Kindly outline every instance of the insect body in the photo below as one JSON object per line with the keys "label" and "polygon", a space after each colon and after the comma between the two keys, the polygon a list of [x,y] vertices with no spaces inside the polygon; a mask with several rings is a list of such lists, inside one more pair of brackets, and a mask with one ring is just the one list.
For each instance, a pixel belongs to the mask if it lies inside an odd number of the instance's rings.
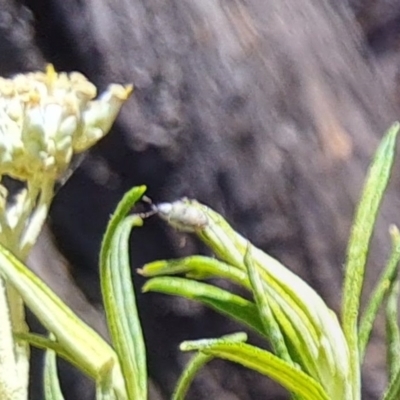
{"label": "insect body", "polygon": [[181,231],[192,232],[202,228],[208,225],[208,218],[205,212],[196,201],[192,201],[187,199],[182,199],[171,203],[161,203],[153,206],[153,210],[163,219],[171,225]]}

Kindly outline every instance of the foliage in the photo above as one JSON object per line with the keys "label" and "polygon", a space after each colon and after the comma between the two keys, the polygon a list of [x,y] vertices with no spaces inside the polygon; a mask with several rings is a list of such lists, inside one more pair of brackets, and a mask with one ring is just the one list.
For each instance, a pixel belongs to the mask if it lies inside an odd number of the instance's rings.
{"label": "foliage", "polygon": [[[73,156],[82,152],[92,146],[108,132],[122,105],[130,96],[132,86],[112,85],[96,100],[97,88],[80,73],[57,73],[50,64],[45,72],[40,71],[17,75],[9,79],[0,78],[0,242],[6,249],[1,257],[7,260],[0,272],[0,399],[5,400],[26,400],[28,395],[29,367],[29,347],[26,341],[13,341],[12,334],[28,335],[23,299],[29,298],[33,310],[37,307],[47,307],[50,313],[46,318],[51,325],[52,313],[61,303],[19,260],[24,260],[37,239],[48,212],[58,181],[65,179]],[[53,314],[68,328],[82,324],[70,311],[65,309],[60,313]],[[92,368],[96,357],[83,364],[82,368]],[[39,304],[42,298],[53,298],[53,303]],[[72,339],[67,328],[64,338],[68,344]],[[97,353],[97,339],[93,344],[92,355]],[[68,320],[75,321],[68,327]],[[60,338],[56,335],[56,347]],[[71,347],[69,343],[63,352]]]}
{"label": "foliage", "polygon": [[[271,352],[247,343],[247,335],[242,332],[213,339],[204,339],[181,343],[181,350],[195,353],[180,379],[173,394],[173,400],[183,399],[198,371],[213,358],[222,358],[250,368],[274,380],[286,388],[296,400],[359,400],[361,396],[361,370],[365,351],[377,313],[386,300],[388,387],[383,396],[383,400],[393,400],[400,397],[400,333],[397,321],[397,308],[399,288],[398,267],[400,256],[400,234],[396,227],[391,227],[392,251],[364,310],[360,311],[362,289],[370,242],[381,202],[390,177],[399,127],[397,122],[383,138],[368,173],[353,225],[347,251],[341,318],[341,322],[314,289],[275,259],[253,245],[230,226],[221,215],[194,200],[185,199],[153,206],[153,211],[174,228],[197,235],[212,251],[216,258],[197,255],[175,260],[158,260],[144,266],[138,273],[150,278],[143,287],[144,292],[153,291],[180,296],[197,301],[243,324],[269,342]],[[13,324],[13,335],[7,335],[3,322],[10,320],[5,301],[0,303],[0,350],[11,344],[11,349],[27,349],[28,344],[45,350],[44,392],[46,400],[62,400],[63,396],[57,376],[56,356],[64,358],[95,380],[98,400],[146,400],[148,383],[145,344],[136,303],[129,259],[129,239],[132,229],[142,226],[146,215],[130,214],[131,209],[144,195],[146,188],[142,186],[132,189],[125,195],[110,220],[103,240],[100,255],[100,273],[102,294],[111,340],[111,346],[75,315],[41,280],[24,265],[14,231],[7,235],[7,225],[1,225],[0,263],[1,293],[8,285],[49,331],[49,336],[41,336]],[[4,399],[26,399],[26,389],[18,385],[19,374],[29,370],[19,368],[13,352],[0,353],[0,393]],[[248,291],[250,300],[203,280],[216,277],[224,278]],[[108,130],[110,123],[98,120],[93,124]],[[1,223],[12,220],[4,207]],[[83,126],[92,126],[93,121],[83,118]],[[11,158],[15,157],[13,143],[10,148]],[[0,157],[7,157],[6,152],[0,149]],[[23,359],[26,363],[28,354],[25,350]]]}

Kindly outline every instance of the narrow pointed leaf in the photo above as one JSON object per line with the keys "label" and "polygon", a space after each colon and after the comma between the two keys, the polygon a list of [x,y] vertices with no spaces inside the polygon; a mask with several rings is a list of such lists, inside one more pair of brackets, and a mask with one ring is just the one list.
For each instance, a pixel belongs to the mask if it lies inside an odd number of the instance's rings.
{"label": "narrow pointed leaf", "polygon": [[247,276],[245,272],[233,266],[210,257],[196,255],[184,258],[171,260],[160,260],[147,264],[137,272],[146,277],[152,277],[166,275],[184,274],[189,278],[197,279],[224,278],[229,280],[239,285],[250,289],[250,285]]}
{"label": "narrow pointed leaf", "polygon": [[400,332],[398,324],[398,304],[400,287],[400,283],[397,278],[396,281],[392,282],[389,292],[386,309],[386,337],[387,355],[388,377],[390,383],[399,369],[400,371]]}
{"label": "narrow pointed leaf", "polygon": [[221,337],[215,338],[211,338],[192,340],[182,342],[180,346],[180,350],[185,351],[189,351],[198,350],[203,348],[207,348],[211,346],[228,343],[242,343],[247,341],[248,335],[244,332],[236,332],[236,333],[225,335]]}
{"label": "narrow pointed leaf", "polygon": [[[46,350],[44,351],[50,350],[56,353],[60,357],[67,361],[72,365],[73,365],[92,378],[97,380],[97,374],[93,375],[92,371],[87,369],[85,365],[79,364],[79,360],[74,357],[68,350],[55,340],[51,340],[47,337],[38,334],[32,333],[17,333],[13,335],[17,341],[25,341],[31,345],[39,349]],[[97,370],[100,371],[101,367]]]}
{"label": "narrow pointed leaf", "polygon": [[387,293],[398,273],[398,265],[400,261],[400,234],[396,226],[392,226],[390,230],[392,241],[392,249],[391,254],[386,266],[379,279],[372,294],[361,319],[359,333],[360,364],[362,362],[368,342],[372,328],[380,307]]}
{"label": "narrow pointed leaf", "polygon": [[[117,360],[115,352],[98,334],[75,315],[70,308],[63,303],[61,299],[56,296],[52,290],[10,252],[0,245],[0,273],[19,293],[24,301],[44,326],[56,337],[57,341],[74,360],[77,365],[92,377],[96,377],[103,364],[111,358]],[[125,391],[121,372],[117,361],[114,370],[114,377],[113,382],[117,387],[122,399]]]}
{"label": "narrow pointed leaf", "polygon": [[131,272],[129,258],[129,237],[133,226],[140,226],[144,223],[138,215],[126,217],[131,208],[142,196],[146,188],[144,186],[134,188],[126,194],[118,206],[109,223],[103,240],[100,259],[100,272],[102,293],[110,334],[120,362],[123,373],[126,378],[126,386],[129,400],[147,400],[147,372],[145,346],[136,303],[134,288],[131,277]]}
{"label": "narrow pointed leaf", "polygon": [[[145,276],[157,276],[165,274],[174,274],[183,273],[197,279],[214,276],[228,279],[250,290],[251,288],[246,272],[238,268],[212,258],[201,256],[193,256],[181,259],[156,261],[146,265],[138,272]],[[308,351],[313,346],[310,343],[309,332],[304,333],[300,328],[302,325],[300,318],[295,315],[295,311],[283,302],[271,298],[271,306],[276,314],[279,315],[280,322],[285,328],[285,333],[291,344],[293,355],[297,355],[297,361],[302,360],[302,364],[308,367],[309,370],[317,374],[318,367],[313,359],[309,356]],[[295,349],[306,349],[306,351],[301,352]],[[266,334],[266,337],[270,340],[270,336]]]}
{"label": "narrow pointed leaf", "polygon": [[144,341],[136,304],[134,290],[130,274],[129,255],[129,245],[128,241],[132,226],[139,226],[143,223],[141,218],[135,215],[125,219],[116,229],[108,259],[102,269],[102,290],[108,324],[112,341],[118,355],[123,373],[126,378],[126,387],[130,400],[147,400],[147,371]]}
{"label": "narrow pointed leaf", "polygon": [[[172,396],[172,400],[185,400],[187,392],[191,383],[199,371],[203,366],[215,357],[199,352],[193,356],[193,357],[182,373]],[[184,351],[189,351],[193,345],[195,348],[200,343],[202,346],[228,342],[245,342],[247,339],[247,334],[240,332],[238,333],[226,335],[221,338],[215,339],[203,339],[195,341],[186,341],[181,344],[180,349]]]}
{"label": "narrow pointed leaf", "polygon": [[280,384],[292,393],[300,397],[305,400],[330,400],[327,394],[321,385],[308,375],[269,352],[245,343],[216,343],[212,344],[206,343],[200,343],[197,347],[193,341],[185,350],[197,350],[211,356],[221,358],[235,362],[269,377]]}
{"label": "narrow pointed leaf", "polygon": [[181,296],[193,300],[197,301],[225,315],[245,324],[263,336],[264,332],[255,304],[239,296],[212,285],[183,278],[173,277],[158,277],[148,280],[142,288],[143,292],[153,291],[168,294]]}
{"label": "narrow pointed leaf", "polygon": [[[72,365],[81,370],[90,376],[90,371],[85,370],[74,357],[73,354],[69,353],[66,349],[53,339],[50,339],[41,335],[32,333],[18,333],[14,334],[15,340],[28,342],[32,347],[33,346],[46,351],[45,368],[44,382],[45,392],[47,391],[49,396],[59,396],[57,385],[58,381],[56,365],[56,355],[67,361]],[[113,378],[115,359],[110,359],[99,368],[97,375],[92,377],[96,382],[97,394],[96,399],[111,400],[116,399],[112,380]],[[48,397],[52,399],[54,397]]]}
{"label": "narrow pointed leaf", "polygon": [[[290,339],[291,355],[302,368],[324,386],[332,398],[349,398],[351,389],[349,377],[350,365],[348,347],[343,332],[336,315],[330,310],[322,299],[308,284],[278,261],[254,246],[251,246],[252,258],[255,265],[259,270],[262,280],[268,287],[271,300],[270,305],[274,315],[285,337]],[[164,203],[158,207],[158,214],[171,225],[185,231],[197,234],[200,239],[211,248],[216,255],[225,262],[240,270],[246,272],[244,260],[249,241],[235,231],[222,216],[206,206],[194,200],[183,199],[172,203]]]}
{"label": "narrow pointed leaf", "polygon": [[179,379],[176,387],[174,391],[172,396],[172,400],[184,400],[186,396],[188,390],[191,383],[200,369],[211,360],[214,358],[210,355],[206,355],[202,353],[197,353],[190,361],[184,370]]}
{"label": "narrow pointed leaf", "polygon": [[387,390],[383,396],[382,400],[398,400],[400,397],[400,368],[398,368],[393,378],[390,382],[389,386]]}
{"label": "narrow pointed leaf", "polygon": [[103,238],[100,254],[100,262],[101,266],[106,262],[109,251],[110,253],[111,242],[114,236],[116,230],[118,226],[129,213],[132,208],[142,197],[146,190],[146,186],[139,186],[133,188],[125,194],[122,200],[118,204],[116,209],[109,222],[107,226],[106,232]]}
{"label": "narrow pointed leaf", "polygon": [[249,245],[244,261],[248,271],[248,275],[250,280],[254,298],[256,303],[259,315],[265,331],[266,336],[268,337],[275,352],[280,358],[288,362],[289,364],[293,365],[293,361],[286,345],[284,337],[272,311],[269,296],[268,286],[263,284],[262,278],[253,262],[251,255],[251,246]]}
{"label": "narrow pointed leaf", "polygon": [[353,400],[360,398],[360,380],[358,330],[358,317],[360,305],[360,298],[363,284],[365,269],[369,246],[378,211],[390,176],[395,153],[396,139],[399,129],[399,123],[395,123],[389,130],[379,146],[367,176],[360,202],[357,209],[348,246],[343,295],[342,320],[344,332],[349,345],[353,386]]}
{"label": "narrow pointed leaf", "polygon": [[52,350],[47,350],[45,355],[44,364],[44,390],[45,400],[64,400],[59,381],[58,377],[56,359],[56,353]]}

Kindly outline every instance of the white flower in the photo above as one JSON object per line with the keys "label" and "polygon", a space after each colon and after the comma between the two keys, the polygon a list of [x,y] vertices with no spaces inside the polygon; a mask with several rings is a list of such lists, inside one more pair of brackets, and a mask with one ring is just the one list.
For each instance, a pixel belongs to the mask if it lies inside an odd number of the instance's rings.
{"label": "white flower", "polygon": [[[52,65],[48,65],[46,72],[35,72],[17,75],[10,79],[0,78],[0,242],[22,258],[26,256],[35,242],[48,211],[54,193],[53,189],[56,182],[66,171],[74,154],[85,151],[108,133],[122,105],[129,98],[133,87],[111,84],[106,91],[96,99],[97,92],[96,87],[81,74],[76,72],[68,73],[56,73]],[[17,190],[7,188],[7,181],[1,181],[5,175],[22,183],[22,189]]]}
{"label": "white flower", "polygon": [[108,90],[95,100],[97,88],[80,73],[56,73],[51,64],[45,73],[39,72],[17,75],[11,79],[0,78],[0,176],[5,174],[19,180],[26,181],[36,177],[46,176],[55,180],[65,171],[74,153],[79,153],[89,148],[109,131],[123,103],[128,99],[132,89],[131,85],[124,86],[114,84],[109,86]]}

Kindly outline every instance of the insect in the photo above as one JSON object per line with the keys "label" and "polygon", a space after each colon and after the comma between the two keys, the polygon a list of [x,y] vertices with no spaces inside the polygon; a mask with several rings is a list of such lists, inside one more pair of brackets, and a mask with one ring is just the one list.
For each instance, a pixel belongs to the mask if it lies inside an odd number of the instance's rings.
{"label": "insect", "polygon": [[155,205],[152,206],[153,211],[157,213],[160,217],[166,221],[172,226],[182,231],[191,232],[203,228],[208,225],[208,218],[204,210],[200,208],[197,202],[185,198],[171,203],[166,202]]}

